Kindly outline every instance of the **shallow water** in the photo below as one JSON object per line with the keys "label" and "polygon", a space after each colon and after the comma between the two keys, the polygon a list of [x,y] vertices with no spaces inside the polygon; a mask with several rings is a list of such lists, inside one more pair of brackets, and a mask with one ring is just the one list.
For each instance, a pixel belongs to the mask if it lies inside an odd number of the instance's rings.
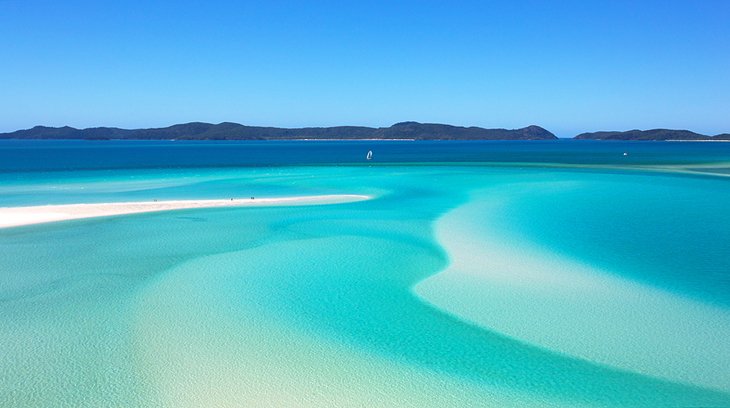
{"label": "shallow water", "polygon": [[[727,336],[730,332],[730,219],[722,211],[729,198],[730,179],[717,171],[730,162],[730,145],[702,143],[411,143],[405,142],[263,143],[10,142],[0,142],[0,158],[4,158],[0,182],[0,206],[133,200],[331,194],[370,194],[376,199],[357,203],[300,207],[199,209],[71,221],[0,230],[0,405],[5,406],[578,406],[730,406]],[[376,154],[373,163],[357,156],[370,148]],[[620,154],[629,149],[629,163]]]}

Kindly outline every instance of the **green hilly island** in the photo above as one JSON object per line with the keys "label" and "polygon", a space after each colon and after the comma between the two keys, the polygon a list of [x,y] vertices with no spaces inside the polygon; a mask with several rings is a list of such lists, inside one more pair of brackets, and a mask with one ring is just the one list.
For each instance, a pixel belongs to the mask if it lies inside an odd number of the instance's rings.
{"label": "green hilly island", "polygon": [[355,126],[288,128],[248,126],[229,122],[217,124],[194,122],[193,123],[179,124],[163,128],[135,129],[123,129],[111,127],[100,127],[81,129],[66,126],[62,127],[53,127],[37,126],[30,129],[0,134],[0,139],[70,139],[93,140],[118,139],[141,140],[288,140],[314,139],[318,140],[367,139],[377,139],[394,140],[401,139],[424,140],[543,140],[558,139],[554,134],[538,126],[530,126],[519,129],[488,129],[477,127],[465,127],[440,124],[427,124],[415,122],[401,122],[388,127],[378,128]]}

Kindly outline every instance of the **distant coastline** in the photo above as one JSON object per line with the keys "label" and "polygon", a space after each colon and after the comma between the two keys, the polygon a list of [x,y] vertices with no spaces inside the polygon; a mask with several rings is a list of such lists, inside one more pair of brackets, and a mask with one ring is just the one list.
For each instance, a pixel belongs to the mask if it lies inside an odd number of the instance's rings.
{"label": "distant coastline", "polygon": [[730,134],[726,133],[713,136],[704,135],[687,130],[659,129],[643,130],[635,130],[625,131],[603,131],[584,133],[575,136],[574,139],[581,140],[608,140],[631,141],[726,141],[730,140]]}
{"label": "distant coastline", "polygon": [[696,139],[692,140],[680,139],[673,139],[667,140],[665,141],[672,142],[708,142],[725,143],[730,142],[730,139],[717,139],[713,138],[711,139]]}
{"label": "distant coastline", "polygon": [[[79,129],[67,126],[61,127],[36,126],[30,129],[19,130],[0,134],[0,140],[5,139],[85,140],[94,141],[117,140],[199,141],[213,140],[225,141],[266,140],[311,141],[408,141],[433,140],[559,140],[553,133],[540,126],[532,125],[517,129],[489,129],[478,127],[467,127],[444,124],[409,122],[397,123],[389,127],[378,128],[357,126],[286,128],[249,126],[230,122],[216,124],[193,122],[161,128],[125,129],[110,127],[98,127]],[[730,132],[711,136],[685,130],[661,129],[650,130],[602,131],[582,133],[572,138],[577,140],[640,141],[675,141],[680,142],[714,141],[725,142],[730,141]]]}
{"label": "distant coastline", "polygon": [[79,129],[66,126],[58,128],[39,126],[24,130],[0,134],[0,139],[109,140],[552,140],[557,138],[554,134],[538,126],[533,125],[518,129],[488,129],[477,127],[465,127],[441,124],[433,124],[413,122],[401,122],[385,128],[377,128],[352,126],[298,128],[284,128],[249,126],[227,122],[216,124],[195,122],[175,125],[164,128],[138,129],[125,129],[106,127]]}

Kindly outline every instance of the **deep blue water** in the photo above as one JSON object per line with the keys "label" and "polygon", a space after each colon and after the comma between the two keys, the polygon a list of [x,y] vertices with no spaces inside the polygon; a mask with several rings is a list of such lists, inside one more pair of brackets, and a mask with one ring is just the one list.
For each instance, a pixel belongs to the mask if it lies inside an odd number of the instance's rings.
{"label": "deep blue water", "polygon": [[[562,140],[556,141],[297,141],[59,141],[34,140],[0,140],[0,172],[74,170],[86,169],[214,167],[329,164],[426,163],[446,162],[457,163],[534,163],[619,165],[720,164],[730,162],[730,143],[686,142],[630,142]],[[369,163],[364,159],[368,150],[373,150],[374,158]]]}

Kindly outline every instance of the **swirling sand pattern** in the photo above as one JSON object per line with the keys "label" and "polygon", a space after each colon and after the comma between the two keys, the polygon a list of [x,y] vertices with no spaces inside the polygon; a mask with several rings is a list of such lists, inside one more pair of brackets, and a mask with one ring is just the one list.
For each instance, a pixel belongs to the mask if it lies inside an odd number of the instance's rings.
{"label": "swirling sand pattern", "polygon": [[[491,204],[526,198],[539,191],[531,182],[551,191],[630,179],[644,173],[474,166],[420,166],[412,167],[251,169],[185,173],[147,185],[147,195],[186,198],[198,193],[205,197],[232,189],[266,191],[284,195],[360,194],[378,197],[371,201],[312,207],[196,209],[23,227],[0,231],[3,256],[0,267],[0,406],[363,406],[481,406],[583,406],[587,407],[730,406],[726,379],[714,364],[726,357],[720,343],[696,345],[697,337],[728,332],[726,307],[691,291],[678,301],[677,319],[705,318],[695,331],[675,331],[676,338],[627,348],[627,355],[595,353],[602,348],[582,348],[590,336],[566,343],[570,330],[548,342],[553,326],[524,319],[525,310],[483,300],[491,289],[520,300],[522,305],[537,305],[529,286],[542,290],[563,278],[570,285],[601,283],[602,295],[626,296],[626,286],[674,300],[678,294],[619,270],[574,269],[567,276],[559,266],[568,258],[581,265],[592,265],[581,253],[560,253],[547,260],[542,249],[551,247],[534,235],[521,235],[492,220],[511,208]],[[533,273],[516,285],[512,274],[493,286],[481,275],[459,287],[455,266],[497,272],[507,249],[531,255],[526,263],[514,264],[511,273]],[[640,352],[648,345],[667,352],[673,344],[698,346],[660,376],[667,362],[641,363]],[[579,304],[554,301],[550,306],[577,307],[576,316],[619,328],[599,310],[582,309]],[[109,175],[84,183],[87,196],[98,186],[105,201],[109,201]],[[144,197],[144,189],[130,194],[123,180],[113,179],[124,199]],[[683,176],[671,182],[695,189],[693,179]],[[718,184],[704,192],[711,201],[726,184]],[[524,214],[525,224],[539,222],[545,214]],[[641,320],[636,318],[620,328],[630,333]],[[533,330],[516,330],[518,322],[534,324]],[[690,356],[701,357],[706,365],[688,364]],[[586,213],[581,223],[607,215]],[[458,250],[476,248],[468,257]],[[68,202],[69,197],[59,193],[58,202]],[[716,223],[729,222],[717,214]]]}

